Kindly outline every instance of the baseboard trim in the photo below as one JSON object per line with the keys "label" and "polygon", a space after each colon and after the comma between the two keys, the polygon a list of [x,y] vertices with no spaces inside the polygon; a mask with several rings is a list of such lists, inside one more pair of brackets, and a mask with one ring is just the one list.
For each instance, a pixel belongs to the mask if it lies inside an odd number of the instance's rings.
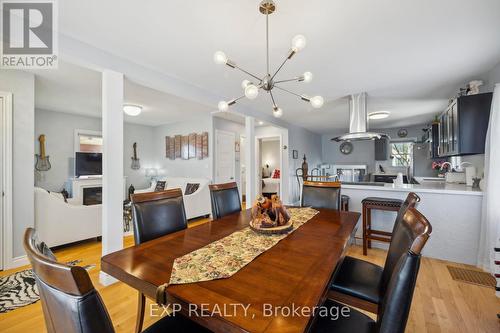
{"label": "baseboard trim", "polygon": [[30,264],[28,259],[26,255],[21,255],[23,256],[20,256],[13,258],[7,268],[8,269],[12,269],[17,268],[23,266],[29,265]]}
{"label": "baseboard trim", "polygon": [[118,282],[119,280],[104,272],[105,271],[100,271],[99,274],[99,282],[104,286],[108,286]]}

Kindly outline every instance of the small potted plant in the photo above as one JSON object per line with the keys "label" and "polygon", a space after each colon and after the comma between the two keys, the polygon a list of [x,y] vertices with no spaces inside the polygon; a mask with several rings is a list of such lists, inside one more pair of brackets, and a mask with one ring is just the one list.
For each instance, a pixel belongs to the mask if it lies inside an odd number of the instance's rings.
{"label": "small potted plant", "polygon": [[432,169],[438,171],[438,177],[445,177],[446,172],[448,172],[449,164],[449,163],[443,160],[439,161],[434,161],[432,164]]}

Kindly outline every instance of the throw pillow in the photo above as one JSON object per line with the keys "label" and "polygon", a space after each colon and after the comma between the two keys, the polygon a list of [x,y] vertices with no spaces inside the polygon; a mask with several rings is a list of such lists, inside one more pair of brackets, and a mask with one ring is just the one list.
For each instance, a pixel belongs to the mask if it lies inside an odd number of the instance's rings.
{"label": "throw pillow", "polygon": [[164,191],[166,186],[166,181],[157,181],[156,184],[155,188],[155,192],[162,191]]}
{"label": "throw pillow", "polygon": [[192,194],[197,191],[200,185],[199,183],[188,183],[186,184],[185,195],[189,195]]}
{"label": "throw pillow", "polygon": [[62,197],[63,196],[65,203],[67,203],[67,199],[69,198],[69,193],[65,190],[67,189],[63,189],[61,192]]}
{"label": "throw pillow", "polygon": [[49,192],[49,194],[58,199],[63,201],[67,203],[67,199],[64,196],[62,192]]}
{"label": "throw pillow", "polygon": [[280,169],[276,169],[273,171],[272,178],[277,179],[281,178],[280,177]]}
{"label": "throw pillow", "polygon": [[36,237],[35,245],[42,254],[48,258],[54,261],[58,261],[57,260],[54,254],[45,242],[40,242],[38,239],[38,237]]}

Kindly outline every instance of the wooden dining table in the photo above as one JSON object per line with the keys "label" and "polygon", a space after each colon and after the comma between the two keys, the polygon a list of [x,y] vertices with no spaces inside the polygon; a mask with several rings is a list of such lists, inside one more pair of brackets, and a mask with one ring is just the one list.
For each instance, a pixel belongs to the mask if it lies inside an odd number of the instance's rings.
{"label": "wooden dining table", "polygon": [[[168,302],[179,312],[215,332],[307,332],[313,320],[314,307],[320,306],[324,301],[337,264],[342,260],[359,218],[360,213],[323,209],[318,209],[319,213],[306,223],[251,262],[229,278],[186,284],[171,285],[166,289]],[[174,260],[182,256],[244,228],[248,227],[252,214],[247,210],[171,234],[148,242],[121,250],[104,256],[101,261],[102,270],[152,299],[156,298],[157,288],[169,281]]]}

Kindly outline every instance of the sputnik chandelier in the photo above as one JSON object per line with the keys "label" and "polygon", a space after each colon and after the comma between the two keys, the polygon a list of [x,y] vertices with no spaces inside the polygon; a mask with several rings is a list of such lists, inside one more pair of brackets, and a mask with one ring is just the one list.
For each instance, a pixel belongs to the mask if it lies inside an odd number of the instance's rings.
{"label": "sputnik chandelier", "polygon": [[324,103],[323,97],[319,96],[310,97],[304,94],[300,95],[278,85],[282,83],[294,81],[310,83],[313,76],[311,72],[305,72],[303,75],[289,79],[275,80],[276,76],[280,71],[288,60],[289,60],[306,46],[306,38],[302,35],[296,35],[292,40],[292,45],[285,59],[272,75],[270,71],[269,52],[269,15],[276,11],[276,6],[273,0],[263,0],[259,6],[259,11],[266,16],[266,56],[267,70],[266,74],[262,77],[257,76],[245,70],[229,59],[224,52],[220,51],[215,52],[214,57],[215,63],[221,65],[225,64],[231,68],[237,69],[250,76],[253,81],[249,80],[244,80],[241,85],[244,90],[244,95],[228,101],[222,101],[218,103],[218,109],[223,112],[228,110],[229,106],[233,105],[239,100],[245,97],[252,100],[258,96],[260,90],[262,89],[270,94],[273,110],[273,115],[278,118],[283,115],[282,109],[277,106],[273,93],[274,88],[278,89],[296,96],[302,100],[310,103],[313,108],[321,108]]}

